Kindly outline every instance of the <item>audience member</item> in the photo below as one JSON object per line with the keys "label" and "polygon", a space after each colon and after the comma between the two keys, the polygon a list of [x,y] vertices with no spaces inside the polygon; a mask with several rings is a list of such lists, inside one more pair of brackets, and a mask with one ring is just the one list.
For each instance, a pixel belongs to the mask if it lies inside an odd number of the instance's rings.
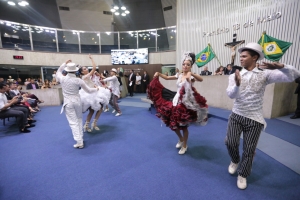
{"label": "audience member", "polygon": [[24,85],[26,86],[31,82],[31,78],[26,78],[28,79],[25,79]]}
{"label": "audience member", "polygon": [[27,117],[26,116],[25,112],[22,111],[15,107],[14,109],[12,106],[19,101],[17,96],[12,99],[13,100],[8,101],[4,93],[5,93],[6,89],[7,86],[5,84],[1,83],[0,84],[0,116],[1,118],[12,117],[16,117],[17,119],[17,123],[19,127],[19,131],[22,133],[29,133],[30,131],[26,129],[34,126],[32,125],[28,125]]}
{"label": "audience member", "polygon": [[216,69],[218,70],[216,70],[214,75],[224,75],[224,68],[225,67],[221,66]]}
{"label": "audience member", "polygon": [[228,64],[226,68],[224,69],[225,73],[223,74],[228,75],[235,73],[234,72],[234,71],[231,64]]}
{"label": "audience member", "polygon": [[201,71],[200,75],[204,76],[205,75],[212,75],[212,72],[208,71],[208,67],[206,66],[204,66],[204,69],[205,70]]}
{"label": "audience member", "polygon": [[41,89],[46,89],[51,88],[51,87],[50,83],[48,79],[45,79],[43,86],[42,85]]}
{"label": "audience member", "polygon": [[128,87],[131,98],[133,95],[135,82],[136,80],[136,75],[134,74],[134,70],[131,69],[130,71],[130,75],[128,77],[128,81],[129,87]]}
{"label": "audience member", "polygon": [[137,71],[136,76],[136,84],[135,82],[136,86],[136,91],[137,93],[141,93],[141,77],[139,73]]}
{"label": "audience member", "polygon": [[149,83],[150,78],[149,80],[149,76],[145,70],[144,73],[144,74],[142,78],[143,87],[143,91],[145,94]]}
{"label": "audience member", "polygon": [[0,84],[3,83],[4,83],[4,78],[0,77]]}
{"label": "audience member", "polygon": [[9,83],[14,81],[14,78],[13,80],[11,76],[8,76],[7,82]]}
{"label": "audience member", "polygon": [[37,83],[36,83],[34,79],[32,79],[31,78],[30,83],[27,84],[26,87],[27,90],[34,89],[39,89],[39,87]]}
{"label": "audience member", "polygon": [[17,80],[17,84],[20,85],[24,85],[24,83],[23,83],[21,78],[18,78]]}

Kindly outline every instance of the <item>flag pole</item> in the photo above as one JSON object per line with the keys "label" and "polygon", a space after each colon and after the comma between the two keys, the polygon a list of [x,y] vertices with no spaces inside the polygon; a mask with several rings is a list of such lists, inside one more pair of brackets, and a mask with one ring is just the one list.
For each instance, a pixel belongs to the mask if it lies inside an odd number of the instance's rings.
{"label": "flag pole", "polygon": [[210,44],[209,42],[208,45],[211,49],[215,55],[216,58],[220,65],[221,67],[221,64],[218,58],[211,45]]}

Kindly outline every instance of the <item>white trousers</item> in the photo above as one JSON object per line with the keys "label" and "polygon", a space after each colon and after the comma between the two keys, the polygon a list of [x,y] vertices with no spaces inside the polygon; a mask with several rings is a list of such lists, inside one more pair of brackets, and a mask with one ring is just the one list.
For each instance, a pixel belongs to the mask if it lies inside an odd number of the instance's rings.
{"label": "white trousers", "polygon": [[78,102],[70,102],[66,104],[64,109],[66,114],[67,119],[69,123],[70,128],[71,128],[74,140],[78,142],[76,143],[83,144],[83,136],[82,117],[82,106],[80,101],[76,101]]}

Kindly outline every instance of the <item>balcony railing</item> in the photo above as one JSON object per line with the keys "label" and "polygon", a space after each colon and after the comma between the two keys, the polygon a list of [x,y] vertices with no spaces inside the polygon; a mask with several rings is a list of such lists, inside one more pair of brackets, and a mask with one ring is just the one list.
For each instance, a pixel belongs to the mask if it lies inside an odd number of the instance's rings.
{"label": "balcony railing", "polygon": [[1,35],[0,40],[0,48],[7,49],[13,49],[35,51],[57,52],[80,53],[92,53],[94,54],[98,53],[103,54],[110,53],[112,49],[125,49],[148,48],[150,52],[156,52],[176,50],[176,26],[167,27],[155,29],[131,31],[117,32],[107,32],[91,31],[73,30],[59,29],[23,24],[4,20],[0,20],[0,31]]}

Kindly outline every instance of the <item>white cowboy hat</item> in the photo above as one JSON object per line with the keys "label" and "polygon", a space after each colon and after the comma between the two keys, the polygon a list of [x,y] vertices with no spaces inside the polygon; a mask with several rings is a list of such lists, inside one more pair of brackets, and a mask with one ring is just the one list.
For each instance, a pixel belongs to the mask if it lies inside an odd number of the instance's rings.
{"label": "white cowboy hat", "polygon": [[79,68],[75,66],[77,65],[74,63],[68,63],[66,68],[64,70],[67,72],[75,72],[79,70]]}
{"label": "white cowboy hat", "polygon": [[258,60],[262,60],[264,57],[263,50],[261,46],[257,43],[248,43],[246,46],[239,49],[238,50],[239,54],[240,53],[244,50],[247,49],[252,50],[258,53],[259,55],[259,56]]}
{"label": "white cowboy hat", "polygon": [[109,71],[112,71],[116,73],[117,73],[117,70],[114,68],[113,68]]}

